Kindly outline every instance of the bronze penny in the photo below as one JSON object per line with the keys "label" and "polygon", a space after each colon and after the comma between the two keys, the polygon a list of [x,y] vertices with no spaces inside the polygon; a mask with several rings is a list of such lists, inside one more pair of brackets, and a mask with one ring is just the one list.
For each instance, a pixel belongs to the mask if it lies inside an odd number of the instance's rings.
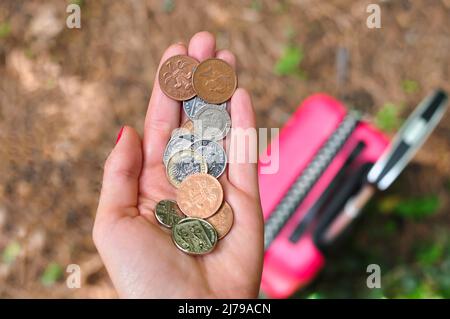
{"label": "bronze penny", "polygon": [[224,61],[220,59],[207,59],[199,64],[194,70],[193,79],[193,86],[198,96],[207,102],[215,104],[220,104],[229,100],[232,96],[237,86],[237,77],[232,67]]}
{"label": "bronze penny", "polygon": [[194,130],[194,125],[192,121],[193,120],[189,120],[185,122],[181,127],[181,128],[186,129],[189,133],[193,134]]}
{"label": "bronze penny", "polygon": [[192,84],[193,72],[198,64],[196,60],[188,56],[182,55],[177,55],[171,57],[164,62],[161,67],[159,73],[159,83],[162,90],[169,97],[176,100],[181,101],[189,99],[195,96],[196,94]]}
{"label": "bronze penny", "polygon": [[206,219],[216,230],[219,238],[220,239],[226,236],[232,227],[234,218],[232,209],[230,205],[225,201],[224,201],[222,205],[216,213],[210,217]]}
{"label": "bronze penny", "polygon": [[179,185],[177,195],[177,203],[183,213],[188,216],[191,217],[207,218],[213,215],[221,206],[223,199],[223,190],[221,185],[217,179],[210,175],[205,173],[198,174],[194,174],[186,177]]}

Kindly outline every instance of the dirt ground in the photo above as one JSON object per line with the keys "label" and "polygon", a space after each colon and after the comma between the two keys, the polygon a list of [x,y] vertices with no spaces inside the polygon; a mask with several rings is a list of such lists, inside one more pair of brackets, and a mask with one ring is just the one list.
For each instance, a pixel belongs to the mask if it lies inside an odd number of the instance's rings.
{"label": "dirt ground", "polygon": [[[315,92],[326,92],[341,99],[349,106],[363,112],[365,118],[374,121],[386,102],[398,106],[401,118],[408,114],[421,98],[438,86],[450,92],[450,0],[413,1],[381,1],[381,29],[366,28],[367,6],[371,1],[316,1],[310,0],[254,1],[120,1],[116,0],[76,1],[81,7],[82,29],[70,29],[65,26],[67,1],[54,0],[42,1],[1,0],[0,5],[0,239],[0,297],[14,298],[19,297],[114,297],[115,293],[91,239],[91,232],[100,186],[103,162],[113,146],[117,132],[123,124],[133,125],[141,132],[152,83],[161,54],[170,43],[187,40],[197,31],[208,30],[216,34],[218,48],[229,48],[237,55],[239,84],[251,92],[257,112],[257,122],[259,127],[281,127],[304,98]],[[380,261],[386,266],[389,290],[382,293],[388,296],[416,296],[407,293],[409,285],[404,280],[418,278],[414,285],[426,290],[425,296],[448,296],[434,282],[424,288],[415,252],[417,245],[426,242],[441,243],[445,252],[449,251],[450,135],[450,113],[446,114],[438,128],[388,195],[380,196],[377,202],[432,195],[439,199],[439,207],[432,215],[418,220],[390,213],[372,212],[366,216],[350,240],[331,261],[329,267],[301,297],[342,296],[357,297],[369,295],[359,277],[366,261]],[[300,64],[301,76],[276,74],[274,67],[287,47],[299,47],[304,56]],[[79,264],[82,270],[82,289],[68,289],[64,281],[66,265]],[[446,253],[430,266],[434,272],[442,271]],[[343,63],[342,52],[347,52],[348,63]]]}

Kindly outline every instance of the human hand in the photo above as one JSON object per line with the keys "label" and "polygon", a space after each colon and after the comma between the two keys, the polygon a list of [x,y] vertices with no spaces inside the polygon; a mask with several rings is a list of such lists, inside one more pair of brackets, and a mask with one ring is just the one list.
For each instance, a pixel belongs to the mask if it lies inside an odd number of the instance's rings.
{"label": "human hand", "polygon": [[[178,250],[171,240],[171,234],[157,223],[154,214],[155,205],[162,199],[175,199],[176,189],[168,182],[162,160],[164,150],[171,133],[187,118],[182,114],[180,103],[169,98],[161,90],[156,77],[145,121],[143,141],[132,127],[125,126],[120,138],[105,163],[102,189],[93,232],[93,238],[119,296],[133,298],[240,298],[257,297],[262,269],[263,247],[263,224],[257,180],[256,163],[229,163],[227,170],[219,179],[224,190],[224,198],[234,210],[234,224],[230,232],[211,253],[203,256],[190,256]],[[176,44],[169,47],[164,54],[161,61],[175,55],[188,55],[200,61],[216,56],[224,60],[235,68],[235,56],[227,50],[215,51],[215,39],[210,33],[200,32],[193,36],[187,49],[183,44]],[[250,97],[244,89],[238,88],[232,97],[230,110],[233,128],[255,128],[255,118]],[[230,153],[240,151],[249,151],[230,149]]]}

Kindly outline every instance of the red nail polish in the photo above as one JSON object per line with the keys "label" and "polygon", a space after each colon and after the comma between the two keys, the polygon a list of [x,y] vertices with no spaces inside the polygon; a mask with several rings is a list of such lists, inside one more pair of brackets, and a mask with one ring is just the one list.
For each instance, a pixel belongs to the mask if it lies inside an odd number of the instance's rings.
{"label": "red nail polish", "polygon": [[116,145],[119,141],[122,135],[123,131],[125,127],[126,126],[122,126],[122,127],[119,132],[117,136],[116,143]]}

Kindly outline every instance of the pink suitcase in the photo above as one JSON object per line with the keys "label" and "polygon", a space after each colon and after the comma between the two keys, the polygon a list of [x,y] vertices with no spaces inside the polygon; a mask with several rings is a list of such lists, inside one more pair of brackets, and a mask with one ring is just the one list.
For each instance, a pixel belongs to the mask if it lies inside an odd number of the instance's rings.
{"label": "pink suitcase", "polygon": [[[289,239],[295,228],[311,206],[321,195],[342,167],[349,154],[358,142],[364,141],[365,147],[355,160],[360,163],[374,162],[379,158],[389,143],[388,139],[379,131],[366,122],[359,121],[355,126],[345,141],[331,160],[290,218],[271,243],[266,249],[261,286],[261,292],[269,298],[285,298],[291,295],[297,290],[310,282],[324,266],[325,260],[323,253],[311,233],[306,232],[295,242]],[[304,101],[279,134],[279,163],[277,171],[269,173],[265,166],[269,165],[267,157],[262,156],[258,165],[259,173],[259,184],[264,217],[266,222],[276,206],[285,195],[292,184],[311,162],[317,153],[335,132],[346,116],[348,111],[340,102],[331,97],[324,94],[318,94],[309,97]],[[267,148],[267,154],[275,152],[272,145]]]}

